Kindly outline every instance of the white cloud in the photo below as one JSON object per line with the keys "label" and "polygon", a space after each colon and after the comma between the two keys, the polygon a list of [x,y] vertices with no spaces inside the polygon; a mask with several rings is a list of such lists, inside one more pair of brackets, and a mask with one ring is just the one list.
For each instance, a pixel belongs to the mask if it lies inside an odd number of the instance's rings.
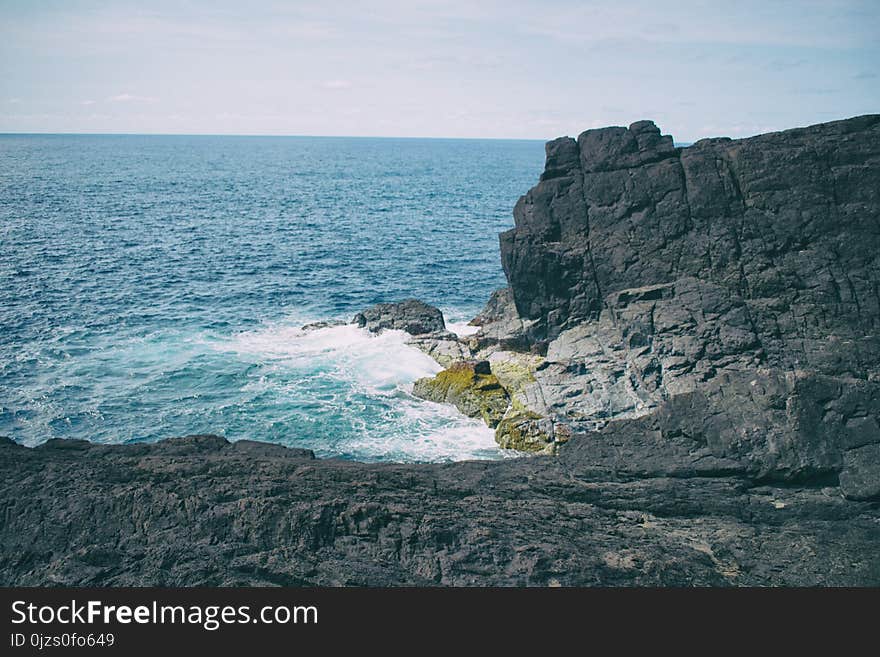
{"label": "white cloud", "polygon": [[108,98],[108,101],[113,102],[155,102],[159,99],[149,96],[143,96],[125,93],[115,95]]}
{"label": "white cloud", "polygon": [[352,84],[350,81],[346,80],[334,79],[336,80],[328,80],[323,82],[321,86],[327,89],[339,90],[351,88]]}
{"label": "white cloud", "polygon": [[89,100],[91,99],[87,100],[80,101],[80,105],[87,106],[93,105],[97,102],[94,100]]}

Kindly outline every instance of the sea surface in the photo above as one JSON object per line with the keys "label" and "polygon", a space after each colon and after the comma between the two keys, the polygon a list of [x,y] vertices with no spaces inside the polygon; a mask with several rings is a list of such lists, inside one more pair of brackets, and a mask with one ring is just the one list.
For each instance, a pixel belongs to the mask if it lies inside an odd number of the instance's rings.
{"label": "sea surface", "polygon": [[319,456],[366,460],[440,461],[503,456],[487,427],[447,406],[416,399],[410,393],[413,380],[440,370],[430,358],[407,345],[398,331],[373,336],[350,325],[304,333],[300,327],[309,321],[350,318],[370,304],[416,297],[440,307],[454,330],[463,331],[494,289],[504,285],[496,234],[512,226],[512,208],[518,196],[534,184],[544,164],[541,141],[271,137],[0,135],[0,434],[30,446],[55,437],[127,444],[201,432],[314,449]]}

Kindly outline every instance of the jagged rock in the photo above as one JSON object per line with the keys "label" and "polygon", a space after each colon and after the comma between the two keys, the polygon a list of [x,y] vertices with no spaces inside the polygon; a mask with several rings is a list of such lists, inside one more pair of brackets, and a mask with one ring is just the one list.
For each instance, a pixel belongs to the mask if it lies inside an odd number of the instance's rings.
{"label": "jagged rock", "polygon": [[471,350],[477,351],[496,346],[501,349],[516,351],[528,351],[531,344],[527,335],[528,327],[534,322],[524,322],[518,315],[510,288],[503,288],[493,292],[483,311],[469,323],[473,326],[480,326],[480,330],[470,338]]}
{"label": "jagged rock", "polygon": [[519,393],[535,380],[535,372],[544,364],[544,358],[538,355],[496,350],[492,350],[487,356],[492,373],[496,376],[503,387],[512,395]]}
{"label": "jagged rock", "polygon": [[538,371],[544,367],[544,360],[541,356],[518,352],[496,350],[490,349],[486,350],[492,371],[509,395],[510,403],[496,428],[495,434],[496,442],[503,448],[528,452],[553,453],[558,443],[564,442],[565,438],[561,432],[558,438],[555,434],[553,422],[546,417],[551,413],[537,396],[540,392],[537,382]]}
{"label": "jagged rock", "polygon": [[482,418],[489,427],[495,427],[507,410],[509,398],[507,393],[491,370],[488,361],[459,361],[433,377],[419,379],[414,383],[413,395],[432,401],[453,404],[464,414],[470,417]]}
{"label": "jagged rock", "polygon": [[384,329],[402,330],[413,335],[417,335],[445,331],[446,327],[443,316],[440,310],[421,301],[414,299],[409,299],[396,303],[380,303],[355,315],[352,322],[360,327],[365,328],[371,332],[378,332]]}
{"label": "jagged rock", "polygon": [[[738,140],[706,139],[686,148],[674,148],[651,122],[586,131],[576,141],[567,137],[547,144],[547,165],[540,183],[519,200],[514,212],[516,228],[501,235],[502,260],[519,316],[532,322],[532,339],[552,339],[567,327],[594,320],[606,309],[605,298],[622,290],[672,283],[686,277],[728,294],[741,310],[730,325],[743,328],[753,335],[752,351],[780,366],[814,368],[830,375],[849,371],[864,376],[878,368],[880,299],[876,293],[880,194],[880,114]],[[841,341],[830,349],[822,345],[831,334]]]}

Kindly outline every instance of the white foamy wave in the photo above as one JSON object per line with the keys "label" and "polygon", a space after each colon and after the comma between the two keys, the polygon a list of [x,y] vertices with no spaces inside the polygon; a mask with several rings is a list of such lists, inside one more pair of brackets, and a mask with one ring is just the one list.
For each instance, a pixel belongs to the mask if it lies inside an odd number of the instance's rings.
{"label": "white foamy wave", "polygon": [[469,325],[467,322],[447,322],[447,329],[460,337],[463,337],[475,334],[479,329],[481,327]]}
{"label": "white foamy wave", "polygon": [[[288,443],[311,447],[321,456],[344,456],[358,459],[418,461],[441,461],[501,457],[502,451],[495,445],[493,432],[481,421],[463,416],[451,405],[428,402],[411,396],[412,384],[418,378],[434,375],[442,369],[434,360],[419,350],[406,344],[407,334],[401,331],[385,331],[375,335],[352,324],[305,331],[297,326],[274,324],[215,341],[213,347],[254,365],[257,370],[246,387],[250,395],[272,398],[277,406],[288,408],[301,424],[291,427]],[[303,431],[302,426],[327,427],[313,432]]]}
{"label": "white foamy wave", "polygon": [[384,331],[378,335],[349,324],[307,331],[297,327],[278,325],[239,334],[224,347],[245,356],[253,356],[262,361],[269,360],[292,367],[314,369],[337,374],[342,378],[350,378],[378,391],[388,391],[400,386],[411,388],[412,382],[419,378],[434,375],[442,369],[433,359],[417,349],[406,344],[407,334],[402,331]]}
{"label": "white foamy wave", "polygon": [[365,427],[362,434],[349,442],[350,449],[369,458],[392,460],[429,462],[475,459],[501,458],[504,454],[494,441],[494,432],[480,420],[464,417],[451,405],[435,403],[410,397],[397,399],[396,408],[402,415],[393,426]]}

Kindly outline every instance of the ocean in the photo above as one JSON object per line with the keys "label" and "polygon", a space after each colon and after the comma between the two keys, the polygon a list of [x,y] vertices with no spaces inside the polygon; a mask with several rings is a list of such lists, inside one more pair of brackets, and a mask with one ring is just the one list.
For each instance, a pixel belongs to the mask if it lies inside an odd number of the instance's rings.
{"label": "ocean", "polygon": [[449,407],[412,397],[411,382],[441,370],[429,357],[404,344],[404,334],[390,331],[374,337],[351,325],[304,333],[299,327],[311,321],[350,318],[372,303],[415,297],[440,307],[453,330],[464,332],[491,292],[505,283],[499,260],[497,233],[512,226],[512,205],[535,182],[544,164],[542,141],[208,136],[0,135],[0,435],[30,446],[56,437],[106,443],[144,442],[199,432],[314,449],[318,456],[373,461],[442,461],[502,457],[489,428]]}

